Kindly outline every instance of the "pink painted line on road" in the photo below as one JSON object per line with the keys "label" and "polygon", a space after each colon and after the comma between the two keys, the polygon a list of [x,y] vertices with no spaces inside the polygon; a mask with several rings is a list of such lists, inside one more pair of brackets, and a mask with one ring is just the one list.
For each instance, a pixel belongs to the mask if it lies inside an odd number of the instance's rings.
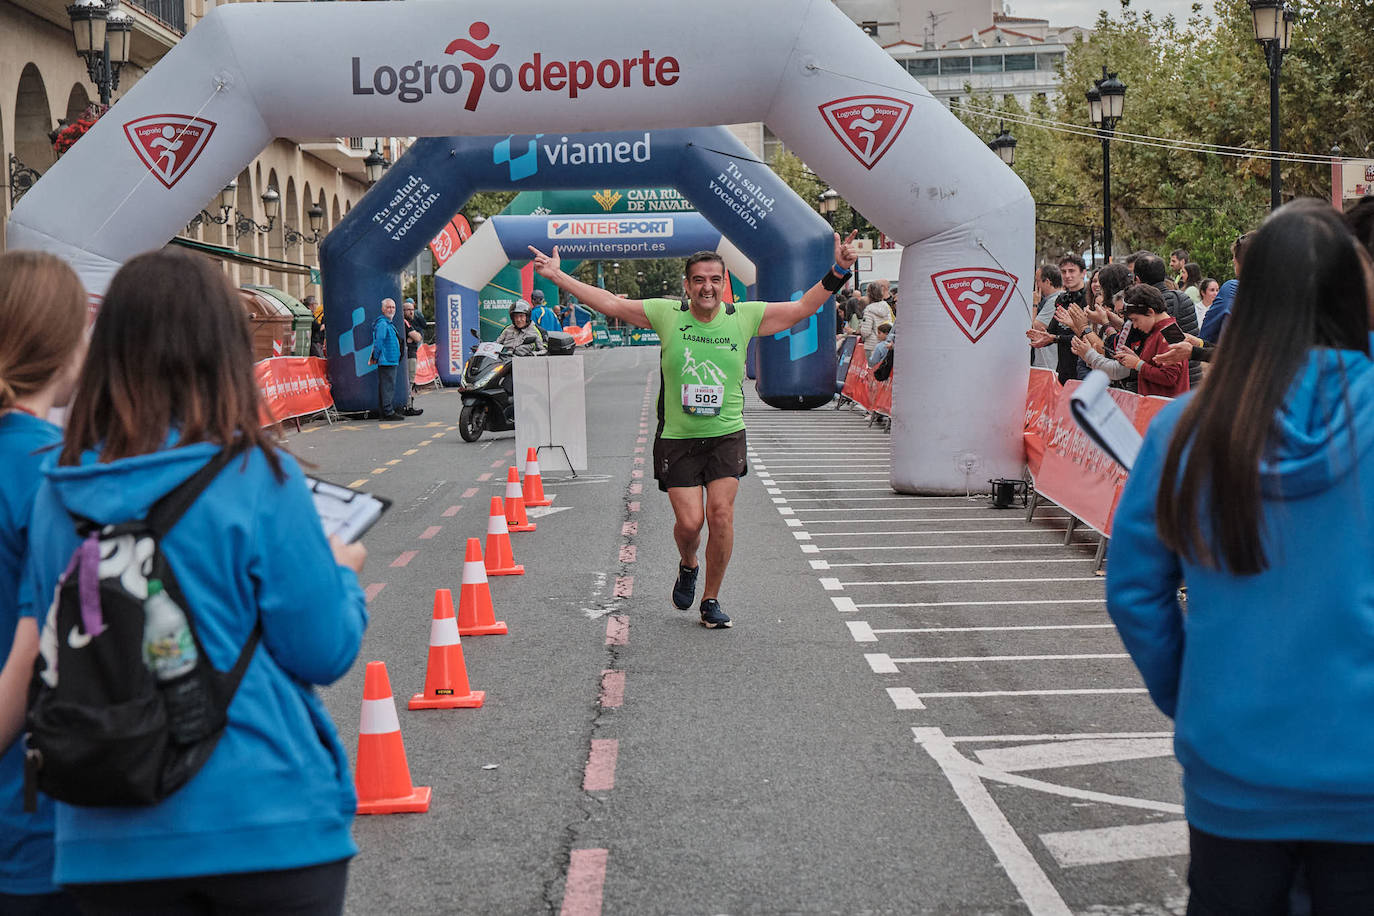
{"label": "pink painted line on road", "polygon": [[615,581],[613,595],[617,598],[629,598],[632,596],[633,582],[634,580],[633,576],[618,576]]}
{"label": "pink painted line on road", "polygon": [[604,708],[618,708],[623,706],[625,686],[625,671],[608,669],[602,671],[602,677],[600,697],[600,706]]}
{"label": "pink painted line on road", "polygon": [[448,518],[456,515],[462,506],[456,505],[448,507],[442,514],[442,517]]}
{"label": "pink painted line on road", "polygon": [[374,583],[366,586],[364,590],[366,598],[369,601],[373,600],[385,587],[387,583]]}
{"label": "pink painted line on road", "polygon": [[492,478],[493,474],[490,472],[486,472],[476,478],[480,482],[484,482],[488,481]]}
{"label": "pink painted line on road", "polygon": [[[638,454],[642,454],[646,449],[642,446],[638,446],[634,448],[634,453]],[[643,460],[641,459],[635,459],[638,460]]]}
{"label": "pink painted line on road", "polygon": [[[633,459],[633,464],[638,466],[643,465],[645,460],[643,456],[638,456]],[[637,451],[642,451],[642,449],[637,449]]]}
{"label": "pink painted line on road", "polygon": [[633,495],[638,495],[642,493],[643,489],[643,484],[639,482],[630,484],[629,493]]}
{"label": "pink painted line on road", "polygon": [[633,563],[636,559],[636,547],[632,545],[624,545],[620,548],[619,555],[619,561],[622,563]]}
{"label": "pink painted line on road", "polygon": [[636,444],[643,444],[647,441],[646,438],[641,436],[636,439]]}
{"label": "pink painted line on road", "polygon": [[602,909],[602,900],[608,853],[607,849],[578,849],[571,852],[563,902],[559,916],[600,916]]}
{"label": "pink painted line on road", "polygon": [[419,537],[419,539],[431,539],[437,535],[442,530],[442,526],[429,526]]}
{"label": "pink painted line on road", "polygon": [[607,620],[605,645],[622,646],[628,644],[629,632],[629,618],[623,615],[610,615]]}
{"label": "pink painted line on road", "polygon": [[502,466],[505,462],[503,457],[502,459],[499,459],[489,466],[493,468],[498,468]]}
{"label": "pink painted line on road", "polygon": [[390,565],[392,567],[405,567],[419,552],[415,550],[402,552]]}
{"label": "pink painted line on road", "polygon": [[614,788],[615,769],[618,756],[618,739],[592,739],[588,758],[584,771],[583,790],[589,792],[605,792]]}
{"label": "pink painted line on road", "polygon": [[479,488],[473,487],[465,490],[462,495],[462,498],[467,499],[472,497],[479,492]]}
{"label": "pink painted line on road", "polygon": [[637,534],[637,522],[633,521],[623,522],[621,535],[628,537],[633,536]]}
{"label": "pink painted line on road", "polygon": [[632,501],[627,504],[627,508],[629,512],[634,513],[640,511],[640,507],[641,505],[639,501]]}
{"label": "pink painted line on road", "polygon": [[631,477],[635,479],[642,479],[644,474],[644,470],[637,468],[632,470]]}

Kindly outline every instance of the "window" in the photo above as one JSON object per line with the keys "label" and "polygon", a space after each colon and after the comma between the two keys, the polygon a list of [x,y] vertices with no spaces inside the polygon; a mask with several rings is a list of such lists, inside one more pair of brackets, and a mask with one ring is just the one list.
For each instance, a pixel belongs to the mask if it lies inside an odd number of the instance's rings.
{"label": "window", "polygon": [[972,58],[972,71],[976,73],[985,73],[1002,72],[1003,66],[1003,55],[987,55],[985,56],[977,56]]}
{"label": "window", "polygon": [[936,76],[939,72],[939,60],[934,58],[929,59],[916,59],[903,61],[909,74],[918,78],[924,76]]}
{"label": "window", "polygon": [[1036,69],[1036,55],[1033,53],[1022,53],[1018,54],[1009,54],[1004,57],[1006,71],[1027,71]]}
{"label": "window", "polygon": [[971,65],[970,58],[966,57],[949,57],[940,60],[940,75],[953,74],[968,74],[971,70]]}
{"label": "window", "polygon": [[1037,65],[1036,69],[1045,70],[1054,70],[1057,65],[1061,64],[1065,56],[1063,52],[1058,52],[1054,53],[1042,53],[1036,55],[1037,61]]}

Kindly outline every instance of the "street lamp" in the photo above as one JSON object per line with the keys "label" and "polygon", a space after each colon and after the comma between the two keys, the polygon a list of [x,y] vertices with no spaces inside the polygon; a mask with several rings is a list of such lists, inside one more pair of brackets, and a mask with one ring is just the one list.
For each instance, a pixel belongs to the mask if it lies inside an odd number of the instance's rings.
{"label": "street lamp", "polygon": [[219,203],[220,215],[216,216],[203,209],[188,221],[187,229],[194,229],[206,222],[222,225],[228,222],[236,201],[237,187],[237,180],[231,180],[221,191],[219,195]]}
{"label": "street lamp", "polygon": [[133,26],[131,19],[117,6],[118,0],[107,6],[104,0],[78,0],[66,9],[71,20],[76,53],[85,59],[90,80],[97,86],[102,106],[108,107],[114,90],[118,88],[120,67],[129,60],[130,39]]}
{"label": "street lamp", "polygon": [[1280,163],[1277,157],[1280,143],[1279,110],[1279,80],[1283,56],[1290,47],[1295,12],[1282,0],[1248,0],[1252,15],[1255,38],[1264,50],[1270,74],[1270,159],[1271,210],[1276,209],[1281,205],[1281,180]]}
{"label": "street lamp", "polygon": [[840,195],[832,188],[828,188],[818,196],[819,208],[819,213],[832,225],[840,204]]}
{"label": "street lamp", "polygon": [[268,222],[264,225],[256,223],[249,214],[239,211],[235,224],[235,235],[239,238],[255,230],[262,233],[270,232],[280,211],[280,196],[275,187],[269,186],[264,193],[260,196]]}
{"label": "street lamp", "polygon": [[386,160],[382,155],[379,148],[375,145],[363,162],[368,183],[375,183],[380,180],[388,164]]}
{"label": "street lamp", "polygon": [[1103,253],[1106,260],[1110,261],[1112,251],[1110,177],[1110,140],[1124,111],[1124,98],[1127,87],[1104,66],[1102,79],[1095,81],[1093,86],[1086,92],[1092,126],[1096,128],[1102,143],[1103,155],[1103,216],[1104,230]]}
{"label": "street lamp", "polygon": [[324,209],[315,203],[306,211],[312,235],[305,235],[292,227],[284,223],[283,228],[284,244],[287,249],[303,242],[317,244],[320,239],[320,231],[323,225]]}
{"label": "street lamp", "polygon": [[1001,159],[1008,167],[1013,166],[1015,155],[1016,139],[1006,131],[1004,123],[999,123],[999,134],[988,145]]}

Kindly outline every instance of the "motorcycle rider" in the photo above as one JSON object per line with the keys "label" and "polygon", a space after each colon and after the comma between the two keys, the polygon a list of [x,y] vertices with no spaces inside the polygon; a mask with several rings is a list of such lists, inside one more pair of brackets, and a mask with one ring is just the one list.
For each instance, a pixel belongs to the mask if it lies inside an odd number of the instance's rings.
{"label": "motorcycle rider", "polygon": [[511,324],[506,327],[497,338],[496,343],[503,348],[509,348],[514,356],[530,356],[544,353],[547,349],[543,333],[531,320],[532,309],[530,303],[523,299],[518,299],[509,309]]}

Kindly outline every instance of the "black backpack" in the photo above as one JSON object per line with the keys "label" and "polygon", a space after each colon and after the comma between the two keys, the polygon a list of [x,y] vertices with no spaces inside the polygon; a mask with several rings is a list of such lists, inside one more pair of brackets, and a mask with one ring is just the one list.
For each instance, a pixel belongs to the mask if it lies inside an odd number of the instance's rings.
{"label": "black backpack", "polygon": [[[32,811],[38,789],[59,801],[82,806],[144,806],[158,803],[188,782],[210,757],[227,723],[227,709],[259,641],[260,627],[257,623],[230,673],[213,670],[196,631],[193,614],[159,543],[236,453],[227,447],[187,480],[158,500],[144,519],[103,526],[73,515],[81,541],[59,583],[44,623],[29,693],[25,779],[26,806]],[[141,596],[155,579],[184,614],[197,655],[191,670],[160,683],[145,661],[145,599]]]}

